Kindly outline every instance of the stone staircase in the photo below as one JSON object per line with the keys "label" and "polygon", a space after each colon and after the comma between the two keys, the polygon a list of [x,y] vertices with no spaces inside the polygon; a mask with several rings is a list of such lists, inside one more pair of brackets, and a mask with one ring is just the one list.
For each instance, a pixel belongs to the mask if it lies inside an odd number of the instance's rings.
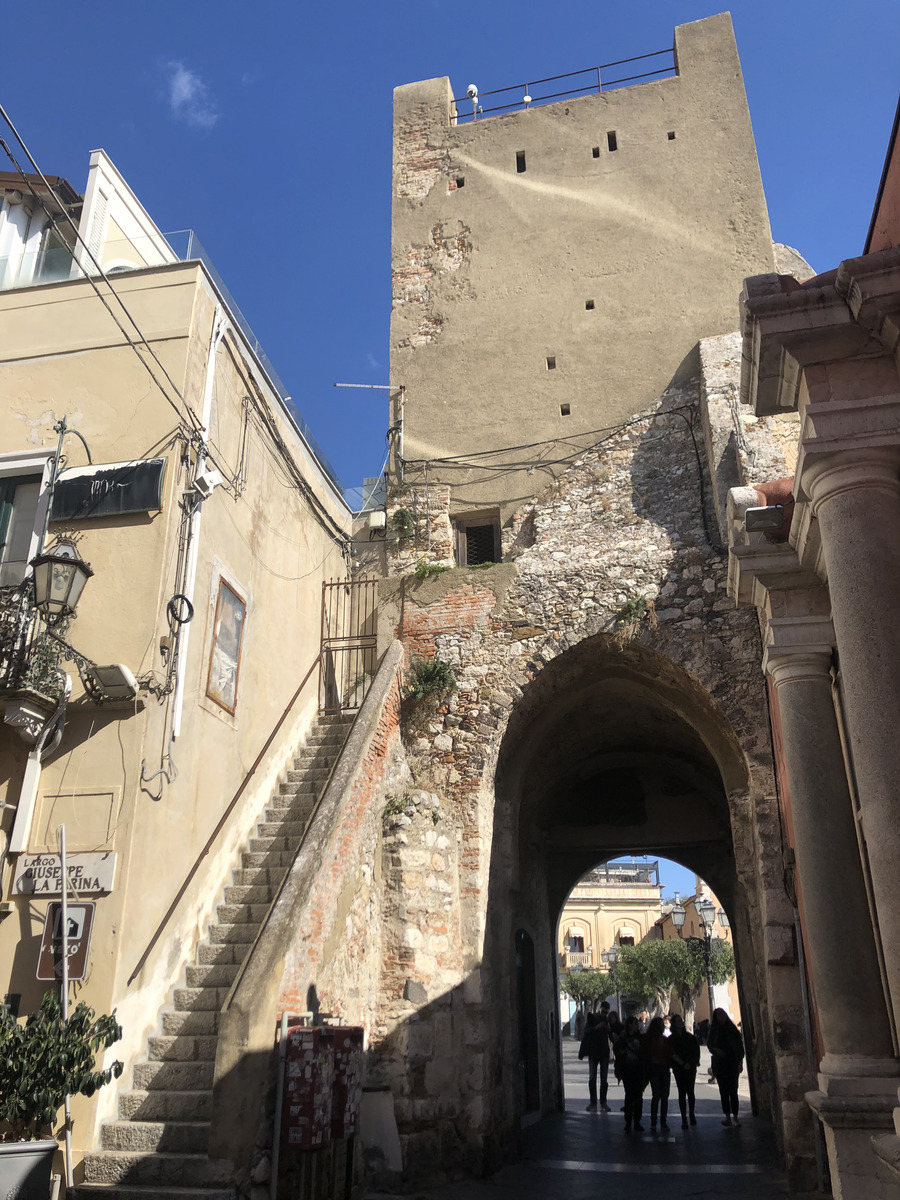
{"label": "stone staircase", "polygon": [[84,1181],[76,1189],[77,1199],[124,1200],[128,1198],[234,1200],[230,1181],[207,1156],[219,1012],[298,848],[317,799],[321,795],[352,724],[352,716],[321,716],[258,823],[258,836],[251,840],[217,910],[217,916],[197,950],[196,965],[187,966],[184,986],[174,989],[173,1004],[161,1013],[160,1032],[148,1039],[147,1060],[134,1064],[133,1089],[118,1097],[119,1119],[101,1127],[101,1149],[84,1157]]}

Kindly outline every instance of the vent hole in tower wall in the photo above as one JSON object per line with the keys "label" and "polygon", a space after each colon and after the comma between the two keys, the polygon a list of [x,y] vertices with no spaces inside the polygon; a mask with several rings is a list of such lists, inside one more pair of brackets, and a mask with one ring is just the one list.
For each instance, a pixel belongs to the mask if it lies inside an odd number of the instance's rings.
{"label": "vent hole in tower wall", "polygon": [[600,150],[599,146],[592,147],[592,155],[595,159],[600,157]]}
{"label": "vent hole in tower wall", "polygon": [[555,356],[548,356],[546,360],[547,368],[548,370],[552,370],[556,369],[556,360]]}
{"label": "vent hole in tower wall", "polygon": [[595,306],[595,302],[592,298],[585,301],[585,309],[589,311],[594,310]]}
{"label": "vent hole in tower wall", "polygon": [[675,131],[669,131],[667,135],[668,140],[675,140],[676,136],[676,135]]}
{"label": "vent hole in tower wall", "polygon": [[617,151],[617,136],[615,131],[609,131],[607,135],[608,151]]}
{"label": "vent hole in tower wall", "polygon": [[566,416],[570,415],[571,409],[569,403],[564,403],[560,405],[560,412],[561,416]]}
{"label": "vent hole in tower wall", "polygon": [[516,167],[517,173],[524,173],[526,170],[526,159],[525,152],[516,152]]}

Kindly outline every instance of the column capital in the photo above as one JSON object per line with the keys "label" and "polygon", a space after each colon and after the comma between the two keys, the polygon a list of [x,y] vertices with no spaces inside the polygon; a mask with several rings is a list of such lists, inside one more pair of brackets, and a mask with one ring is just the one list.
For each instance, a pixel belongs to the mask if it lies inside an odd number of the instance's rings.
{"label": "column capital", "polygon": [[802,489],[811,502],[813,514],[817,516],[823,503],[844,493],[862,489],[875,489],[894,495],[900,493],[900,447],[873,446],[850,449],[831,445],[830,439],[817,446],[817,438],[803,444],[802,470],[798,471],[802,482]]}
{"label": "column capital", "polygon": [[799,616],[801,617],[770,618],[767,625],[763,658],[763,670],[771,675],[776,688],[794,682],[816,681],[829,683],[835,643],[833,626],[829,617],[819,616]]}

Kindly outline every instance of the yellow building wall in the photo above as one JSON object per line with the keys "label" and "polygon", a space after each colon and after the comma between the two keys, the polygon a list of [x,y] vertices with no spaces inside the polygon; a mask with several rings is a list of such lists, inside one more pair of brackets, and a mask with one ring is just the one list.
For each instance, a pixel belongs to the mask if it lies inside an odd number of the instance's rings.
{"label": "yellow building wall", "polygon": [[[114,891],[98,898],[88,973],[72,992],[102,1012],[116,1007],[126,1035],[109,1057],[139,1057],[173,986],[179,983],[244,843],[290,752],[317,712],[316,671],[235,811],[172,914],[165,916],[219,819],[319,651],[321,582],[346,575],[340,542],[350,514],[305,447],[236,331],[230,329],[216,350],[209,432],[211,460],[227,481],[203,502],[180,736],[168,747],[172,696],[156,697],[145,690],[132,705],[98,706],[85,696],[72,663],[64,664],[75,686],[61,746],[44,763],[28,851],[55,848],[57,824],[65,820],[69,852],[114,849],[119,857]],[[0,454],[57,445],[53,424],[62,416],[87,439],[95,464],[164,455],[167,459],[162,511],[78,521],[79,550],[94,570],[67,636],[79,651],[99,663],[124,662],[137,677],[166,678],[159,640],[171,633],[165,605],[183,586],[178,555],[185,531],[181,500],[192,479],[197,446],[183,435],[192,425],[169,404],[86,280],[0,293]],[[217,298],[203,271],[194,263],[116,276],[116,288],[199,423]],[[0,924],[0,975],[6,992],[22,994],[21,1012],[33,1009],[47,985],[35,980],[38,944],[48,902],[11,897],[12,862],[3,862],[3,899],[12,901],[12,914]],[[247,606],[236,710],[231,714],[205,695],[220,578],[239,592]],[[7,803],[15,804],[28,748],[12,729],[0,724],[0,788]],[[93,1146],[99,1121],[112,1113],[115,1088],[109,1087],[93,1102],[76,1103],[75,1151]],[[320,513],[302,493],[285,460],[293,461],[319,499]],[[158,771],[169,747],[178,777],[141,782]],[[72,466],[86,463],[79,440],[69,436],[64,449]],[[162,932],[141,970],[131,977],[162,923]],[[9,833],[14,812],[4,808],[0,828]]]}

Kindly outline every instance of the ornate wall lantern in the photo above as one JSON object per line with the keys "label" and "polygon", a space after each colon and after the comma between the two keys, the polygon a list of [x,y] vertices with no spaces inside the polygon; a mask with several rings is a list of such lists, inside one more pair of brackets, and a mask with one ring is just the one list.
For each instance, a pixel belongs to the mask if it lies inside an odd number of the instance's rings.
{"label": "ornate wall lantern", "polygon": [[86,582],[93,574],[90,565],[82,560],[75,546],[64,541],[46,553],[41,553],[31,561],[35,597],[34,606],[48,625],[57,624],[74,616],[75,610]]}

